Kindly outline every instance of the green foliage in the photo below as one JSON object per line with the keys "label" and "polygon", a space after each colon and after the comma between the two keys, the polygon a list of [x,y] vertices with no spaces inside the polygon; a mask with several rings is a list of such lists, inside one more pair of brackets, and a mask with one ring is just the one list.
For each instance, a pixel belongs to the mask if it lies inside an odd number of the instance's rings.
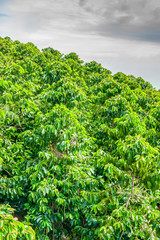
{"label": "green foliage", "polygon": [[18,221],[18,219],[13,217],[12,215],[14,210],[7,205],[0,205],[0,239],[13,240],[23,240],[21,239],[34,240],[35,238],[35,234],[32,228]]}
{"label": "green foliage", "polygon": [[31,43],[24,44],[7,38],[0,38],[0,239],[35,240],[73,239],[94,240],[101,239],[106,240],[151,239],[160,239],[160,109],[160,91],[156,91],[152,86],[141,78],[136,78],[132,75],[128,76],[122,73],[113,74],[94,61],[84,64],[75,52],[64,55],[49,46],[41,51]]}

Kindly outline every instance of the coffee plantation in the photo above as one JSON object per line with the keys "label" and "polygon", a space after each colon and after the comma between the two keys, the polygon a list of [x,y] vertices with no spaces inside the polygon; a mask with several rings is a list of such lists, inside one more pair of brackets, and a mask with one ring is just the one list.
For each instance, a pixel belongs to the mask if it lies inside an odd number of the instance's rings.
{"label": "coffee plantation", "polygon": [[120,72],[113,74],[96,62],[84,63],[76,53],[62,54],[58,51],[50,47],[40,50],[32,43],[24,44],[6,37],[0,39],[0,240],[53,240],[57,239],[68,240],[137,240],[156,240],[160,239],[160,101],[160,91],[153,88],[151,84],[139,77],[137,78],[132,75],[126,75]]}

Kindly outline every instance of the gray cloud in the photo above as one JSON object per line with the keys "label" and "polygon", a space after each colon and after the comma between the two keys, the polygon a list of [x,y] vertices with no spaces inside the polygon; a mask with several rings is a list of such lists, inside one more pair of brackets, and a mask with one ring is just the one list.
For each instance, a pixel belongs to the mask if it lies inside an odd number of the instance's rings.
{"label": "gray cloud", "polygon": [[93,0],[87,0],[85,5],[83,6],[85,11],[91,12],[97,20],[96,24],[85,25],[87,31],[91,31],[96,34],[100,34],[104,36],[108,36],[139,40],[146,41],[160,42],[160,1],[156,0],[148,1],[150,0],[120,0],[122,1],[114,0],[111,1],[107,0],[106,1],[100,0],[99,1]]}
{"label": "gray cloud", "polygon": [[12,0],[10,7],[11,13],[15,14],[15,18],[21,18],[21,24],[23,24],[27,31],[35,31],[36,29],[51,28],[68,29],[68,31],[80,33],[99,35],[106,37],[118,37],[128,39],[147,41],[156,42],[160,42],[160,0],[120,0],[77,0],[73,1],[69,0],[33,0]]}
{"label": "gray cloud", "polygon": [[12,4],[9,7],[10,12],[14,15],[15,18],[21,18],[21,23],[34,26],[34,24],[37,29],[43,28],[44,25],[47,29],[49,26],[53,26],[57,25],[60,27],[65,28],[70,22],[70,26],[72,29],[72,25],[76,26],[76,25],[81,18],[82,20],[83,11],[78,11],[78,5],[76,1],[65,0],[53,0],[55,1],[49,0],[42,1],[37,0],[31,1],[33,0],[23,0],[25,1],[17,0],[12,0]]}
{"label": "gray cloud", "polygon": [[84,6],[86,1],[87,0],[79,0],[79,4],[80,6]]}

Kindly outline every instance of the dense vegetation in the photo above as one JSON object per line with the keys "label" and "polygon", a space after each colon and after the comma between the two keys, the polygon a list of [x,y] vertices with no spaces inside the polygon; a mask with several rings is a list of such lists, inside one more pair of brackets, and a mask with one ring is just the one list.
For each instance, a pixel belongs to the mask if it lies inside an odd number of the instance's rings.
{"label": "dense vegetation", "polygon": [[113,74],[94,61],[85,64],[75,53],[64,55],[58,51],[51,48],[46,48],[41,51],[31,43],[24,44],[7,38],[0,38],[0,240],[11,240],[31,240],[78,239],[95,240],[99,239],[112,240],[145,239],[149,240],[160,239],[160,97],[160,92],[153,88],[152,85],[140,78],[121,73]]}

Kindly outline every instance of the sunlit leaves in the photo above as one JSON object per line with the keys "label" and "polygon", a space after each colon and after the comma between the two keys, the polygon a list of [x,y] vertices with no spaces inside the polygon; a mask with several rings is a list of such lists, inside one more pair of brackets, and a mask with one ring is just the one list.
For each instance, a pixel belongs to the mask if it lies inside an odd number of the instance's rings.
{"label": "sunlit leaves", "polygon": [[12,215],[14,209],[11,208],[7,205],[0,205],[0,237],[1,239],[12,240],[20,239],[35,240],[35,234],[32,228],[18,221],[18,219],[14,218]]}
{"label": "sunlit leaves", "polygon": [[[128,76],[122,73],[113,74],[94,61],[87,63],[83,63],[75,52],[64,55],[51,47],[40,50],[31,43],[24,44],[7,38],[0,38],[0,189],[0,200],[1,204],[0,211],[0,239],[22,239],[33,240],[36,233],[36,240],[63,239],[81,239],[86,240],[109,239],[113,240],[130,239],[160,239],[160,233],[160,195],[159,191],[160,187],[160,154],[160,94],[148,83],[141,78],[136,78],[132,75]],[[15,209],[15,214],[9,206],[8,203]],[[27,225],[31,224],[34,231]],[[14,214],[19,220],[15,219]]]}

